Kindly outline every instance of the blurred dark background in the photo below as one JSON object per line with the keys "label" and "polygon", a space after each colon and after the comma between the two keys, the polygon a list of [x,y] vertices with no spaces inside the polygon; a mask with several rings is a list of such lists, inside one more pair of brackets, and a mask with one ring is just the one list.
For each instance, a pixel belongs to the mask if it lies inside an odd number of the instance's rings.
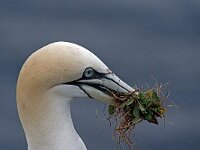
{"label": "blurred dark background", "polygon": [[[18,116],[16,108],[15,91],[18,74],[23,63],[29,55],[39,48],[49,43],[57,41],[70,41],[86,47],[102,59],[118,76],[131,85],[136,84],[140,86],[154,83],[152,76],[159,82],[166,82],[171,81],[170,89],[171,93],[170,98],[180,107],[177,109],[170,109],[167,115],[167,120],[173,124],[160,122],[159,126],[149,124],[145,122],[140,124],[135,131],[134,137],[137,147],[142,150],[155,150],[159,149],[166,150],[196,150],[200,149],[200,110],[199,112],[200,103],[199,95],[200,81],[200,0],[109,0],[111,1],[103,0],[99,1],[89,0],[59,0],[55,1],[51,0],[0,0],[0,7],[0,101],[0,150],[26,150],[27,148],[23,131]],[[76,129],[86,144],[88,150],[113,150],[117,148],[112,138],[113,129],[109,125],[103,114],[104,105],[93,100],[86,99],[84,100],[77,100],[72,102],[72,114]]]}

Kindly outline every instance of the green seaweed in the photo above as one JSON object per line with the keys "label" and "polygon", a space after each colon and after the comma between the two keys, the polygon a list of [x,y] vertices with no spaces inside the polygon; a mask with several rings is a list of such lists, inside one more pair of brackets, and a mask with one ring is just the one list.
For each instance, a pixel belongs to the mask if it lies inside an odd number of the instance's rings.
{"label": "green seaweed", "polygon": [[116,122],[115,135],[118,135],[118,138],[128,144],[128,145],[131,150],[132,145],[132,141],[129,136],[130,136],[131,131],[134,129],[137,124],[144,120],[148,121],[149,123],[158,124],[157,118],[164,118],[167,110],[165,106],[163,106],[163,102],[166,98],[161,93],[161,88],[159,87],[155,89],[149,89],[145,91],[141,91],[137,90],[126,95],[122,95],[114,93],[113,94],[115,101],[114,103],[109,105],[108,109],[109,119],[115,117]]}

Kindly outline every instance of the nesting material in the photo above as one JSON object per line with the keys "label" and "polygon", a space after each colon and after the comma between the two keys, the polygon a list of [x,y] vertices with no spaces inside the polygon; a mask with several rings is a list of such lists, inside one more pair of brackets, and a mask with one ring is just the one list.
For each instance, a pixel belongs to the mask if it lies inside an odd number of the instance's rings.
{"label": "nesting material", "polygon": [[113,104],[109,105],[108,110],[109,115],[108,120],[109,118],[110,123],[114,121],[110,121],[112,117],[115,121],[115,129],[114,136],[117,140],[118,144],[125,143],[129,146],[130,150],[133,146],[133,143],[131,138],[130,137],[133,130],[137,124],[144,120],[148,121],[149,123],[158,124],[157,118],[165,118],[165,114],[167,110],[167,108],[163,105],[164,99],[165,101],[168,95],[164,96],[162,90],[163,86],[157,86],[156,88],[145,90],[139,91],[141,90],[137,90],[126,95],[122,95],[114,93],[113,94],[115,100]]}

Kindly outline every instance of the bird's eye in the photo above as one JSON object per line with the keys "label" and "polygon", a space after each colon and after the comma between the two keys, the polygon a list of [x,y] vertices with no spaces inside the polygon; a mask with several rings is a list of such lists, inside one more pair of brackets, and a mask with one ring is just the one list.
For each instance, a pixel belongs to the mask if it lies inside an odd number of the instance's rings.
{"label": "bird's eye", "polygon": [[87,68],[84,72],[84,76],[88,78],[90,78],[94,76],[95,72],[92,68]]}

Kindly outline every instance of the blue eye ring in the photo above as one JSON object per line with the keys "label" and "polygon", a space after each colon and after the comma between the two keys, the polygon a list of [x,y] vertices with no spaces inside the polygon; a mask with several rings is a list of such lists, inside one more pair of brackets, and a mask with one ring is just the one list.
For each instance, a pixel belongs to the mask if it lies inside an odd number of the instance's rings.
{"label": "blue eye ring", "polygon": [[86,68],[84,72],[84,77],[89,78],[90,78],[94,77],[95,73],[94,69],[92,68]]}

